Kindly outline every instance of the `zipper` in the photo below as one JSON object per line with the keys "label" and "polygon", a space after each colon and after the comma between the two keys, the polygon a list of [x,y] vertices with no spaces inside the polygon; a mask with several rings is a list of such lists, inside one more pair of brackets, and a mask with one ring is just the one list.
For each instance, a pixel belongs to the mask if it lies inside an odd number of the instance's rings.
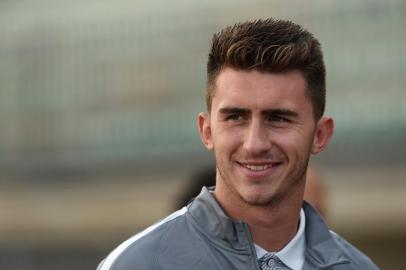
{"label": "zipper", "polygon": [[257,270],[261,270],[259,264],[257,257],[256,250],[254,246],[254,244],[251,233],[250,232],[248,225],[244,222],[241,221],[240,224],[242,225],[243,231],[246,236],[248,240],[251,251],[251,253],[253,256],[254,262],[253,264],[255,268],[253,269]]}

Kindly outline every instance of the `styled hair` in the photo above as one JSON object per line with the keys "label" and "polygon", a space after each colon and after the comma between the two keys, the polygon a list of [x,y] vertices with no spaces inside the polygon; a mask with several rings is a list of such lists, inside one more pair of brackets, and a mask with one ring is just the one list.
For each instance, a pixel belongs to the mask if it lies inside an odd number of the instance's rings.
{"label": "styled hair", "polygon": [[320,43],[311,33],[304,29],[299,25],[287,20],[277,20],[270,18],[269,19],[259,20],[240,23],[225,28],[213,36],[211,47],[208,58],[207,70],[206,102],[208,111],[211,111],[212,100],[215,94],[216,84],[216,80],[221,71],[227,67],[239,70],[255,70],[263,72],[270,72],[277,73],[298,69],[303,75],[306,82],[306,94],[312,103],[314,119],[318,120],[323,115],[325,106],[325,93],[326,91],[325,80],[326,73]]}

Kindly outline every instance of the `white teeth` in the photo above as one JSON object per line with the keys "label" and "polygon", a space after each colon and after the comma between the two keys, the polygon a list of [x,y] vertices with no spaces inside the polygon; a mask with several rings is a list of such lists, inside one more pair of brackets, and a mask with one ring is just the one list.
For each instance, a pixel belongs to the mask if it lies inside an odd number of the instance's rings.
{"label": "white teeth", "polygon": [[244,167],[250,170],[255,171],[262,171],[267,169],[271,167],[271,165],[270,164],[262,165],[253,165],[243,164]]}

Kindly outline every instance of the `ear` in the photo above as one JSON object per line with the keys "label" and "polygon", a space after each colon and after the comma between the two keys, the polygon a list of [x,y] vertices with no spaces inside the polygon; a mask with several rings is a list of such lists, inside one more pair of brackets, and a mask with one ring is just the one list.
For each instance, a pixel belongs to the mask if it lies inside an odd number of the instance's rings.
{"label": "ear", "polygon": [[210,114],[208,113],[203,113],[203,112],[198,114],[198,125],[200,137],[202,142],[209,151],[213,150],[212,134],[211,130],[210,119]]}
{"label": "ear", "polygon": [[322,117],[317,123],[316,129],[313,140],[312,150],[312,154],[317,154],[319,153],[326,148],[329,142],[332,137],[334,129],[334,122],[332,118],[330,117]]}

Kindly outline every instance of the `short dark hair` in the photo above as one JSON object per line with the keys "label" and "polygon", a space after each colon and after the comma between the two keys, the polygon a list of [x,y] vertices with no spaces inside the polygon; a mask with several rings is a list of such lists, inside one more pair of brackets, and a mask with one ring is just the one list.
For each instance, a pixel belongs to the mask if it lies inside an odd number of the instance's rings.
{"label": "short dark hair", "polygon": [[269,19],[250,21],[236,24],[225,28],[213,36],[207,64],[207,79],[206,96],[207,110],[211,110],[212,99],[215,93],[215,86],[217,77],[222,70],[227,67],[233,68],[237,70],[256,70],[266,72],[282,72],[296,69],[301,71],[306,81],[306,93],[312,103],[314,119],[318,120],[323,115],[325,106],[325,95],[326,91],[325,80],[326,75],[320,43],[311,33],[304,29],[299,25],[287,20],[278,20],[270,18]]}

